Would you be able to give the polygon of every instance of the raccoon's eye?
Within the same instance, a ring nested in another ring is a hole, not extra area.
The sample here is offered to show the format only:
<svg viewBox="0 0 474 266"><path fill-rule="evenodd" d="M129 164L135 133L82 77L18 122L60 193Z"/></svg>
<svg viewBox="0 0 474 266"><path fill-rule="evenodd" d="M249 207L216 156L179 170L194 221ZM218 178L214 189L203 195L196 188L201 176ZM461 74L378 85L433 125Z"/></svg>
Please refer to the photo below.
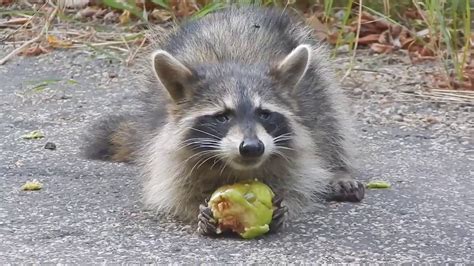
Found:
<svg viewBox="0 0 474 266"><path fill-rule="evenodd" d="M214 119L218 122L221 123L227 123L225 122L229 121L229 116L227 114L223 113L219 114L214 115Z"/></svg>
<svg viewBox="0 0 474 266"><path fill-rule="evenodd" d="M270 118L271 114L271 112L266 110L261 110L258 115L259 115L259 118L263 120L268 120Z"/></svg>

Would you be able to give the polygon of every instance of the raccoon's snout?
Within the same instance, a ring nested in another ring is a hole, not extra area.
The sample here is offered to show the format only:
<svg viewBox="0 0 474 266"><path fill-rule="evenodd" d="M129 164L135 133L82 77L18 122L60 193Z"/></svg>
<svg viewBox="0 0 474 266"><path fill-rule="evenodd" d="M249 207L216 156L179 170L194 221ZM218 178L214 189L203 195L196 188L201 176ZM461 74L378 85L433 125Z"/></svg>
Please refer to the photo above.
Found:
<svg viewBox="0 0 474 266"><path fill-rule="evenodd" d="M244 139L241 143L239 147L239 152L242 157L247 158L257 158L263 155L265 150L265 148L264 143L260 140L256 138L251 138L253 139Z"/></svg>

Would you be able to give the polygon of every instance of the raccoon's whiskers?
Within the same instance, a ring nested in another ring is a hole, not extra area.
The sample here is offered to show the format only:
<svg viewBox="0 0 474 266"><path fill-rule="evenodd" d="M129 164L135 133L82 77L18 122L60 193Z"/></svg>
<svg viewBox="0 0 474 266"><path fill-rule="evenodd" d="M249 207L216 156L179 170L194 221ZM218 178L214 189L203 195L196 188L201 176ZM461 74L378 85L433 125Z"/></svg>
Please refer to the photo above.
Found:
<svg viewBox="0 0 474 266"><path fill-rule="evenodd" d="M289 157L282 152L277 150L276 150L273 152L277 155L278 155L284 159L289 163L291 163L291 161Z"/></svg>
<svg viewBox="0 0 474 266"><path fill-rule="evenodd" d="M210 159L215 158L217 156L219 156L219 154L215 154L207 158L202 158L205 154L203 154L192 167L190 172L188 176L193 174L194 169L198 169L203 164ZM211 153L212 155L212 152L208 152ZM209 153L205 153L207 154Z"/></svg>
<svg viewBox="0 0 474 266"><path fill-rule="evenodd" d="M284 133L286 134L282 134L274 138L273 137L273 141L275 144L281 142L288 141L293 139L292 135L294 134L291 133Z"/></svg>
<svg viewBox="0 0 474 266"><path fill-rule="evenodd" d="M187 163L191 158L197 156L195 155L200 155L196 158L198 158L196 162L193 166L189 172L186 176L185 179L187 180L192 174L197 165L204 159L208 159L206 158L201 158L207 154L212 154L212 151L201 151L203 152L199 152L189 158L182 163ZM180 165L182 165L181 163Z"/></svg>
<svg viewBox="0 0 474 266"><path fill-rule="evenodd" d="M288 137L293 136L293 133L289 132L291 133L287 133L281 134L278 136L273 139L277 139L281 137Z"/></svg>
<svg viewBox="0 0 474 266"><path fill-rule="evenodd" d="M210 169L214 169L213 168L216 164L217 162L221 161L220 158L216 157L215 159L214 157L214 161L210 168Z"/></svg>
<svg viewBox="0 0 474 266"><path fill-rule="evenodd" d="M224 170L228 165L228 164L231 159L232 158L227 158L224 162L223 166L220 171L220 175L222 175Z"/></svg>
<svg viewBox="0 0 474 266"><path fill-rule="evenodd" d="M283 146L281 146L277 145L277 147L276 145L277 149L281 149L285 150L296 151L295 149L289 147Z"/></svg>
<svg viewBox="0 0 474 266"><path fill-rule="evenodd" d="M181 149L195 145L198 145L202 147L217 148L215 149L219 148L218 143L219 145L219 142L213 139L205 138L193 138L184 141L178 144L178 148L177 151L181 150Z"/></svg>
<svg viewBox="0 0 474 266"><path fill-rule="evenodd" d="M189 129L202 133L206 134L212 137L213 137L218 140L222 138L218 136L202 130L191 127L189 127Z"/></svg>
<svg viewBox="0 0 474 266"><path fill-rule="evenodd" d="M179 168L180 167L185 164L189 162L192 158L197 157L199 159L203 156L205 156L207 154L212 154L213 152L214 151L204 150L206 151L202 151L195 153L197 154L194 154L179 164Z"/></svg>
<svg viewBox="0 0 474 266"><path fill-rule="evenodd" d="M213 155L202 161L197 167L197 169L200 167L204 164L211 159L219 159L217 158L221 155L220 154L217 154Z"/></svg>

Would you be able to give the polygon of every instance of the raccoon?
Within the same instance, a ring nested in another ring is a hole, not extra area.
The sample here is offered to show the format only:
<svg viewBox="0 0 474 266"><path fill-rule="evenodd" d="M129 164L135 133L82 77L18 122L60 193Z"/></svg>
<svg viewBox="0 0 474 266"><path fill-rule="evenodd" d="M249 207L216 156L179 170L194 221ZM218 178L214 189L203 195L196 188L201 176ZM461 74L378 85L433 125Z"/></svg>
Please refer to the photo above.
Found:
<svg viewBox="0 0 474 266"><path fill-rule="evenodd" d="M210 235L216 230L212 214L205 203L213 191L222 185L255 178L269 185L276 192L274 219L270 227L272 231L279 230L286 216L297 214L309 206L313 206L322 199L357 202L364 198L364 186L353 178L354 162L353 136L347 101L338 85L331 66L327 50L313 35L311 30L297 15L275 8L231 7L186 23L166 33L156 33L150 59L139 85L142 89L140 109L123 115L108 117L94 126L86 141L85 152L87 158L116 161L135 162L140 166L143 183L143 201L146 206L161 213L170 214L186 222L198 222L199 232Z"/></svg>

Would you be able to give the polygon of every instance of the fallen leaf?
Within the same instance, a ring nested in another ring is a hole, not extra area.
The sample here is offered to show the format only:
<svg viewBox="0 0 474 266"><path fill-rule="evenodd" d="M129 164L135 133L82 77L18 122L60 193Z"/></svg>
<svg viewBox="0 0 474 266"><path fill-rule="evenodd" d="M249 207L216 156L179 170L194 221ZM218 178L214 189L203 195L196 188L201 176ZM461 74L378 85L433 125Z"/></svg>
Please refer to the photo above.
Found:
<svg viewBox="0 0 474 266"><path fill-rule="evenodd" d="M358 44L364 45L368 45L369 44L378 42L380 37L380 34L371 34L367 35L358 39Z"/></svg>
<svg viewBox="0 0 474 266"><path fill-rule="evenodd" d="M421 38L428 37L430 32L431 31L427 28L422 30L421 30L417 32L416 31L416 36Z"/></svg>
<svg viewBox="0 0 474 266"><path fill-rule="evenodd" d="M119 21L119 16L116 12L112 11L111 11L105 15L103 19L105 20L103 21L111 22L115 22Z"/></svg>
<svg viewBox="0 0 474 266"><path fill-rule="evenodd" d="M382 188L380 189L390 188L391 186L391 184L385 181L372 181L368 183L367 183L366 187L370 189L377 189Z"/></svg>
<svg viewBox="0 0 474 266"><path fill-rule="evenodd" d="M322 23L316 15L313 15L307 19L308 24L314 29L314 32L317 37L321 40L327 39L329 30L326 24Z"/></svg>
<svg viewBox="0 0 474 266"><path fill-rule="evenodd" d="M382 32L383 31L379 29L374 25L370 23L372 22L365 21L361 21L361 24L359 25L358 21L353 21L355 22L351 23L351 31L355 33L358 31L359 26L360 26L359 35L361 37L372 34L378 34Z"/></svg>
<svg viewBox="0 0 474 266"><path fill-rule="evenodd" d="M24 164L25 163L21 160L19 160L15 162L15 166L19 168L23 166Z"/></svg>
<svg viewBox="0 0 474 266"><path fill-rule="evenodd" d="M362 20L367 21L364 23L372 25L380 31L382 31L386 30L390 27L390 23L384 19L379 17L377 17L369 13L364 11L361 16Z"/></svg>
<svg viewBox="0 0 474 266"><path fill-rule="evenodd" d="M122 25L126 24L130 22L130 12L128 10L124 10L122 14L119 17L120 24Z"/></svg>
<svg viewBox="0 0 474 266"><path fill-rule="evenodd" d="M91 1L87 0L57 0L57 3L56 3L59 7L72 8L81 8L87 5Z"/></svg>
<svg viewBox="0 0 474 266"><path fill-rule="evenodd" d="M21 136L24 139L39 139L44 137L44 134L39 130L35 130L33 131L32 131L28 133Z"/></svg>
<svg viewBox="0 0 474 266"><path fill-rule="evenodd" d="M408 8L404 13L404 15L406 18L413 19L422 19L422 17L417 9L412 8Z"/></svg>
<svg viewBox="0 0 474 266"><path fill-rule="evenodd" d="M22 185L21 189L26 191L30 191L39 190L43 187L42 183L36 180L32 180L34 181L28 181L23 185Z"/></svg>
<svg viewBox="0 0 474 266"><path fill-rule="evenodd" d="M31 20L29 19L31 18L20 17L18 18L14 18L4 21L0 21L0 28L5 27L17 27L23 25Z"/></svg>
<svg viewBox="0 0 474 266"><path fill-rule="evenodd" d="M435 52L427 47L423 47L418 51L420 55L420 56L425 57L433 57L435 56Z"/></svg>
<svg viewBox="0 0 474 266"><path fill-rule="evenodd" d="M48 43L51 47L58 48L69 48L73 45L72 41L61 40L56 37L53 35L48 35L47 38Z"/></svg>
<svg viewBox="0 0 474 266"><path fill-rule="evenodd" d="M328 33L328 34L326 38L326 39L328 42L329 43L335 45L337 42L339 34L336 32L332 32L334 33Z"/></svg>
<svg viewBox="0 0 474 266"><path fill-rule="evenodd" d="M409 35L411 34L407 31L409 30L404 29L400 34L400 38L399 36L401 47L403 49L405 49L409 50L415 43L416 42L414 38Z"/></svg>
<svg viewBox="0 0 474 266"><path fill-rule="evenodd" d="M90 6L89 6L84 9L80 10L75 16L75 18L87 18L92 17L100 10L98 7Z"/></svg>
<svg viewBox="0 0 474 266"><path fill-rule="evenodd" d="M40 45L34 45L34 46L27 49L20 53L25 56L36 56L41 54L46 53L49 51Z"/></svg>
<svg viewBox="0 0 474 266"><path fill-rule="evenodd" d="M372 43L374 44L371 44L370 48L374 51L378 53L390 53L397 49L392 45L376 43Z"/></svg>
<svg viewBox="0 0 474 266"><path fill-rule="evenodd" d="M382 32L382 34L380 34L378 41L378 43L383 44L392 45L393 43L393 39L389 30L385 30L387 31Z"/></svg>
<svg viewBox="0 0 474 266"><path fill-rule="evenodd" d="M427 123L431 124L435 124L440 122L438 118L431 116L429 116L423 119L423 121L425 121Z"/></svg>
<svg viewBox="0 0 474 266"><path fill-rule="evenodd" d="M163 22L167 22L168 21L172 18L172 14L170 11L162 9L154 9L150 14L152 18L156 19L159 23Z"/></svg>
<svg viewBox="0 0 474 266"><path fill-rule="evenodd" d="M12 4L14 0L0 0L0 5L7 5Z"/></svg>

